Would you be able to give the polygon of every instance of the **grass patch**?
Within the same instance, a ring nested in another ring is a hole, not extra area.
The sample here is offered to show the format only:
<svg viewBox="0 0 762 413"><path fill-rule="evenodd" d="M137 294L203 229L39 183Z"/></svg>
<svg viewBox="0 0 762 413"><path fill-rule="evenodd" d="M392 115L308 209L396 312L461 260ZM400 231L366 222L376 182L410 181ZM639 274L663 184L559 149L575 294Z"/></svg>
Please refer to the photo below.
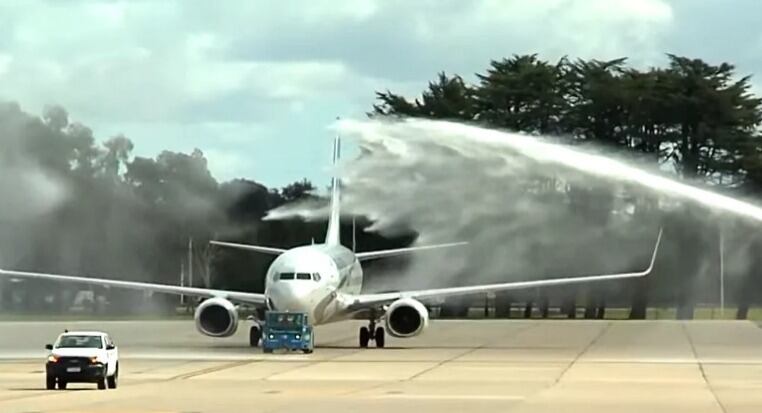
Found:
<svg viewBox="0 0 762 413"><path fill-rule="evenodd" d="M68 314L46 314L28 313L12 314L4 313L0 315L0 321L100 321L128 321L135 320L139 321L166 320L193 320L192 314L141 314L129 315L85 314L78 313Z"/></svg>
<svg viewBox="0 0 762 413"><path fill-rule="evenodd" d="M736 307L725 307L724 312L718 307L696 307L694 310L694 320L735 320L737 309ZM646 311L646 319L651 320L676 320L677 310L675 307L649 307ZM629 315L631 310L629 307L620 307L618 308L610 307L605 309L605 320L616 320L629 319ZM484 307L471 307L468 312L466 319L495 319L495 309L491 306L485 318ZM762 307L751 307L748 312L747 320L762 322ZM556 307L551 307L548 319L568 319L567 315ZM523 319L524 311L515 307L511 309L510 316L511 319ZM576 319L584 319L584 307L577 307ZM540 313L538 308L534 306L531 319L537 319L541 318ZM434 312L431 318L451 318L456 319L459 317L438 317L438 313Z"/></svg>

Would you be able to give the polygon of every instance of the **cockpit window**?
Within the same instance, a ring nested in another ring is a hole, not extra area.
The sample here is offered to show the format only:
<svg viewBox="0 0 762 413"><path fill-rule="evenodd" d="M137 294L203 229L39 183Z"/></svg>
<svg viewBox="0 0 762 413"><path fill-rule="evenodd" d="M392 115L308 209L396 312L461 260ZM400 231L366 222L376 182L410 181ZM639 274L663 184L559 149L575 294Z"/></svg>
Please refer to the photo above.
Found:
<svg viewBox="0 0 762 413"><path fill-rule="evenodd" d="M278 274L278 280L311 280L320 281L320 275L316 273L301 273L286 272Z"/></svg>

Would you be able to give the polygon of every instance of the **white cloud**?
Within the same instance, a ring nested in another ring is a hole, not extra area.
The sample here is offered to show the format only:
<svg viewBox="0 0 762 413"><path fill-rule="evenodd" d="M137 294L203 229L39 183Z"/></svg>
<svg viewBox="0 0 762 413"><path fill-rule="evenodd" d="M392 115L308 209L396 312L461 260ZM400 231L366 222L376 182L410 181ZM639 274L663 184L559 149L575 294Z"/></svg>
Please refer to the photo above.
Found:
<svg viewBox="0 0 762 413"><path fill-rule="evenodd" d="M732 60L737 55L744 71L762 69L759 51L762 22L756 0L739 1L730 9L720 1L638 0L487 0L466 2L459 0L358 0L271 2L103 1L73 0L65 2L0 2L0 98L18 100L28 111L39 112L46 103L62 103L74 117L88 124L105 125L110 134L120 125L138 133L137 146L158 147L149 136L194 136L191 140L223 152L216 136L248 136L251 131L271 137L280 136L292 146L278 149L300 152L306 169L311 158L309 140L285 135L313 136L335 116L361 115L371 108L375 91L388 89L409 95L418 93L439 70L471 77L473 73L484 71L490 60L521 53L537 53L549 61L563 56L606 59L627 56L637 65L662 62L665 51ZM217 135L204 125L225 125ZM749 32L733 38L736 26ZM733 23L735 18L744 18L744 24ZM292 145L298 138L305 145Z"/></svg>
<svg viewBox="0 0 762 413"><path fill-rule="evenodd" d="M323 22L327 20L344 20L365 21L372 17L379 9L380 5L380 0L338 0L330 3L317 1L311 2L304 2L295 7L292 11L302 22L307 23Z"/></svg>
<svg viewBox="0 0 762 413"><path fill-rule="evenodd" d="M372 89L414 81L420 85L438 70L461 71L483 67L489 59L514 52L545 51L550 54L619 55L633 48L644 49L671 18L669 5L657 0L630 1L594 0L579 2L552 0L531 2L486 0L465 6L458 2L388 2L347 0L330 3L316 2L291 3L288 12L269 3L219 3L212 6L179 2L67 2L48 7L27 3L15 9L12 42L4 51L17 63L4 69L5 95L25 100L38 107L51 100L64 104L74 113L109 119L154 121L193 118L187 111L236 94L239 99L284 101L284 108L292 107L290 102L331 94L372 97Z"/></svg>
<svg viewBox="0 0 762 413"><path fill-rule="evenodd" d="M227 150L209 149L204 152L204 154L207 160L210 165L214 165L214 175L217 180L224 181L240 178L240 171L246 170L250 160L241 154L240 152Z"/></svg>
<svg viewBox="0 0 762 413"><path fill-rule="evenodd" d="M10 69L10 65L12 64L13 58L12 56L8 54L4 54L0 53L0 77L6 74Z"/></svg>
<svg viewBox="0 0 762 413"><path fill-rule="evenodd" d="M89 6L89 11L95 19L101 21L110 26L116 28L120 28L124 26L127 7L126 2L113 2L109 3L97 3Z"/></svg>

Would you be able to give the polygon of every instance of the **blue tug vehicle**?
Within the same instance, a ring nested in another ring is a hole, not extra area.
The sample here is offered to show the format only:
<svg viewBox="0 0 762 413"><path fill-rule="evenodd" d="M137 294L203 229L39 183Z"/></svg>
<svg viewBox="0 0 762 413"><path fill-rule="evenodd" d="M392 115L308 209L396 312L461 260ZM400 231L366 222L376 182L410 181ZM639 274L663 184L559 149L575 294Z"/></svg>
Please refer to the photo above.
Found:
<svg viewBox="0 0 762 413"><path fill-rule="evenodd" d="M262 348L265 353L271 353L277 349L285 349L291 351L295 351L300 350L306 354L312 353L314 348L314 340L313 329L309 322L309 316L305 313L267 311L265 315L265 324L262 333Z"/></svg>

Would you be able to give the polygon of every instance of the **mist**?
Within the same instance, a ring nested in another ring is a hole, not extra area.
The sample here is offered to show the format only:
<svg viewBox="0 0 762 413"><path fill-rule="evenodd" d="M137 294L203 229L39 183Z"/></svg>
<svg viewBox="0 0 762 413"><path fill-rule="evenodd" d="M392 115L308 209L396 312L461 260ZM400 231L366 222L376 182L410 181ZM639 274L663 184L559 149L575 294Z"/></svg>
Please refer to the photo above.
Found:
<svg viewBox="0 0 762 413"><path fill-rule="evenodd" d="M9 266L16 265L27 253L25 245L33 242L34 234L20 232L13 229L32 225L35 221L58 209L70 197L69 189L65 183L42 164L44 159L50 159L50 152L34 154L34 142L27 138L27 126L31 118L22 113L16 104L1 104L0 109L0 145L3 149L0 153L0 214L0 258L0 265Z"/></svg>
<svg viewBox="0 0 762 413"><path fill-rule="evenodd" d="M261 219L267 210L297 199L316 199L310 194L315 188L305 179L279 189L269 188L250 179L238 179L220 183L210 173L205 155L199 148L187 154L164 150L153 158L133 156L134 145L128 137L119 135L97 139L90 127L71 119L63 107L52 105L45 108L40 117L26 112L15 102L0 103L0 268L7 269L152 282L179 285L182 273L186 284L191 283L188 259L189 247L192 251L193 286L261 292L265 273L273 257L212 248L207 241L214 239L287 247L303 244L325 231L322 225L309 226L300 221L266 224ZM3 277L0 281L0 308L3 312L22 311L66 312L78 292L89 290L106 299L109 312L119 314L134 312L174 312L179 301L177 296L157 294L147 302L141 292L40 281L13 282Z"/></svg>
<svg viewBox="0 0 762 413"><path fill-rule="evenodd" d="M641 166L639 160L592 147L571 147L560 138L523 135L450 122L417 119L342 121L336 125L336 132L360 145L360 156L344 162L336 172L344 181L342 212L366 216L375 222L368 230L391 236L411 229L419 234L416 245L468 240L469 246L437 253L417 253L398 277L385 277L378 289L464 284L624 272L645 269L660 227L681 226L678 230L667 228L660 255L661 268L697 266L697 273L715 276L718 259L712 252L719 224L729 233L739 226L752 225L762 217L762 211L757 206L672 180L663 171ZM270 211L269 219L284 219L296 216L314 220L324 215L325 207L314 204L296 204ZM731 266L735 274L749 271L748 243L737 239ZM701 248L683 243L685 236L703 240L708 244ZM692 235L682 228L694 226ZM683 264L688 260L695 260L690 266ZM691 289L684 281L681 288Z"/></svg>
<svg viewBox="0 0 762 413"><path fill-rule="evenodd" d="M153 159L132 156L133 143L124 136L116 136L97 142L90 127L70 120L67 111L59 106L47 106L41 116L30 115L14 103L0 103L0 251L1 268L177 283L180 263L189 237L209 238L212 226L224 230L224 219L216 199L218 186L206 168L206 161L200 152L188 155L165 152ZM58 291L62 301L69 301L63 295L90 288L77 285L64 288L54 283L26 282L29 307L41 307L42 297ZM132 293L122 291L112 296L116 300L129 304ZM4 290L5 298L20 291Z"/></svg>

